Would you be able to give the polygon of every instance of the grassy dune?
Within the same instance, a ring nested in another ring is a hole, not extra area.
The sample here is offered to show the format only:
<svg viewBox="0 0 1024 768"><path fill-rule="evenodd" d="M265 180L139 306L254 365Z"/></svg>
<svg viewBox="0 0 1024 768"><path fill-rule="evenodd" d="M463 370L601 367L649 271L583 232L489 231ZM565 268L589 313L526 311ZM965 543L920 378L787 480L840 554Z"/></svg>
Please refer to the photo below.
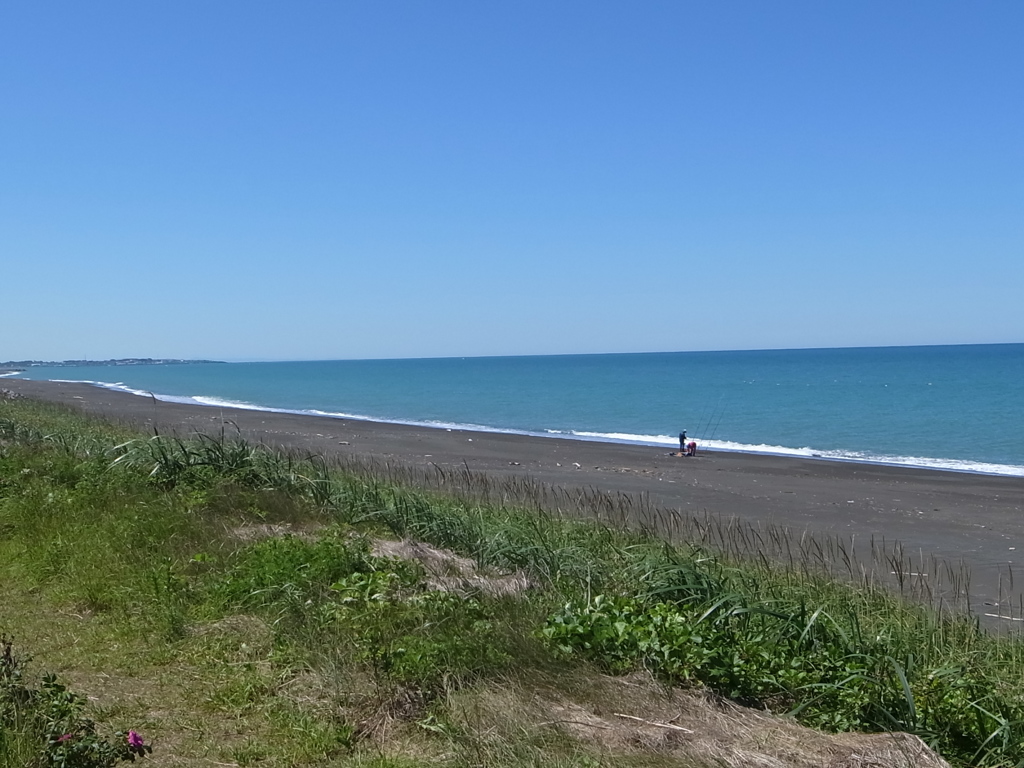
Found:
<svg viewBox="0 0 1024 768"><path fill-rule="evenodd" d="M110 765L137 755L124 749L131 731L155 751L141 759L168 765L240 765L450 766L751 765L755 754L789 765L822 765L825 754L874 750L883 765L942 765L911 738L821 735L817 732L914 733L954 765L1011 766L1024 764L1024 647L1016 636L992 636L940 594L927 605L895 595L885 582L912 589L904 559L884 554L865 567L835 543L794 540L777 531L756 532L649 511L640 529L623 526L641 502L591 493L568 499L519 479L500 483L466 472L427 477L395 467L337 466L316 457L289 456L224 436L145 436L47 404L0 399L0 634L14 639L0 673L0 766L43 766L78 749L65 765Z"/></svg>

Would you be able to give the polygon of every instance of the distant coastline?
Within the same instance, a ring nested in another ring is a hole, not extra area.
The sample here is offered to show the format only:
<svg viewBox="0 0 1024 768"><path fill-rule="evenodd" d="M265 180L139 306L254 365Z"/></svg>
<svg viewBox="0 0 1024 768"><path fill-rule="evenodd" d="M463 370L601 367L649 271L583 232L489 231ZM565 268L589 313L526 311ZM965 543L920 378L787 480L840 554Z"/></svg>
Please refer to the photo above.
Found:
<svg viewBox="0 0 1024 768"><path fill-rule="evenodd" d="M541 356L399 360L237 362L220 365L121 365L89 367L34 367L0 378L0 383L18 379L76 381L166 402L314 414L473 431L493 431L601 442L618 442L671 448L685 426L703 450L792 456L1024 477L1024 451L1018 426L1024 411L1017 394L1024 375L1024 344L931 347Z"/></svg>
<svg viewBox="0 0 1024 768"><path fill-rule="evenodd" d="M76 360L50 361L28 360L0 362L0 373L13 373L23 371L32 367L74 367L97 366L126 366L149 365L188 364L220 364L225 361L207 360L136 358L123 358L121 359L95 360Z"/></svg>

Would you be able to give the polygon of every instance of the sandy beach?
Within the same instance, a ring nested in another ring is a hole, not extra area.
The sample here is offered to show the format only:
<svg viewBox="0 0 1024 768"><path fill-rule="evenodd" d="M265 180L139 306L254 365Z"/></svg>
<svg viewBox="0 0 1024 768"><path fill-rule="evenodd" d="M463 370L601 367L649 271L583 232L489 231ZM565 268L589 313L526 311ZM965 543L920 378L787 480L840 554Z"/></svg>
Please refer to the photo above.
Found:
<svg viewBox="0 0 1024 768"><path fill-rule="evenodd" d="M796 533L829 534L865 546L871 539L901 542L906 551L956 564L963 560L970 570L973 610L982 615L1019 613L1020 585L1012 585L1012 571L1024 557L1024 479L788 457L701 451L695 458L674 457L664 448L420 427L240 409L175 404L78 383L41 382L7 378L2 387L28 397L64 403L110 419L181 434L237 429L248 439L322 455L367 457L413 466L463 467L495 476L524 475L548 485L647 496L653 505L679 513L733 518L756 525L780 525Z"/></svg>

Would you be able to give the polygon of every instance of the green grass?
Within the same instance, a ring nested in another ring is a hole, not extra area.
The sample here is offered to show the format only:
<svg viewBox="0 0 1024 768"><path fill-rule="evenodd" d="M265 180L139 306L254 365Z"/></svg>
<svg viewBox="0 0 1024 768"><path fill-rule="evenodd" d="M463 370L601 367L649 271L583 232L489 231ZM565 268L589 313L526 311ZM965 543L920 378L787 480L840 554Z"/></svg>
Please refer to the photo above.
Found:
<svg viewBox="0 0 1024 768"><path fill-rule="evenodd" d="M283 454L227 436L143 436L49 405L0 400L0 579L8 599L0 604L0 629L33 645L75 682L109 693L96 704L100 734L147 728L171 751L237 765L595 765L627 763L561 731L471 727L476 706L499 690L566 691L594 669L619 676L647 670L670 686L707 688L735 701L784 713L822 730L906 731L920 736L956 765L1011 766L1024 763L1024 656L1019 638L987 634L970 616L952 610L963 576L948 573L953 595L915 593L924 603L895 594L909 569L897 551L874 547L868 568L843 546L698 519L680 520L635 500L593 492L573 497L514 478L503 487L471 473L425 474L401 468L341 465ZM489 573L521 573L531 587L520 596L499 595L472 582L456 593L435 589L437 575L416 562L374 554L375 540L405 538L456 551ZM0 732L0 756L24 747L18 730Z"/></svg>

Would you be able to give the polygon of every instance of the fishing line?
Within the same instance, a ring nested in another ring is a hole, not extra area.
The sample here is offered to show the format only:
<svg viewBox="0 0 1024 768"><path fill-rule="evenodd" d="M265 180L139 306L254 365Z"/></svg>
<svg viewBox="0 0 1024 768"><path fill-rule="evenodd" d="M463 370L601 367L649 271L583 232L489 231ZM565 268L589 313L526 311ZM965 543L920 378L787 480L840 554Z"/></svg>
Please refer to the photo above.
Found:
<svg viewBox="0 0 1024 768"><path fill-rule="evenodd" d="M726 409L723 408L722 412L718 420L715 425L714 429L711 436L708 440L713 440L717 431L718 427L721 422L722 418L724 417L724 413Z"/></svg>
<svg viewBox="0 0 1024 768"><path fill-rule="evenodd" d="M706 436L707 430L711 425L711 423L718 411L724 396L724 392L720 397L715 407L709 416L708 421L704 426L703 430L701 434L700 438L703 442Z"/></svg>
<svg viewBox="0 0 1024 768"><path fill-rule="evenodd" d="M700 426L703 422L705 413L707 409L706 406L706 401L702 407L702 409L697 424L697 429L693 431L696 436L700 431Z"/></svg>

